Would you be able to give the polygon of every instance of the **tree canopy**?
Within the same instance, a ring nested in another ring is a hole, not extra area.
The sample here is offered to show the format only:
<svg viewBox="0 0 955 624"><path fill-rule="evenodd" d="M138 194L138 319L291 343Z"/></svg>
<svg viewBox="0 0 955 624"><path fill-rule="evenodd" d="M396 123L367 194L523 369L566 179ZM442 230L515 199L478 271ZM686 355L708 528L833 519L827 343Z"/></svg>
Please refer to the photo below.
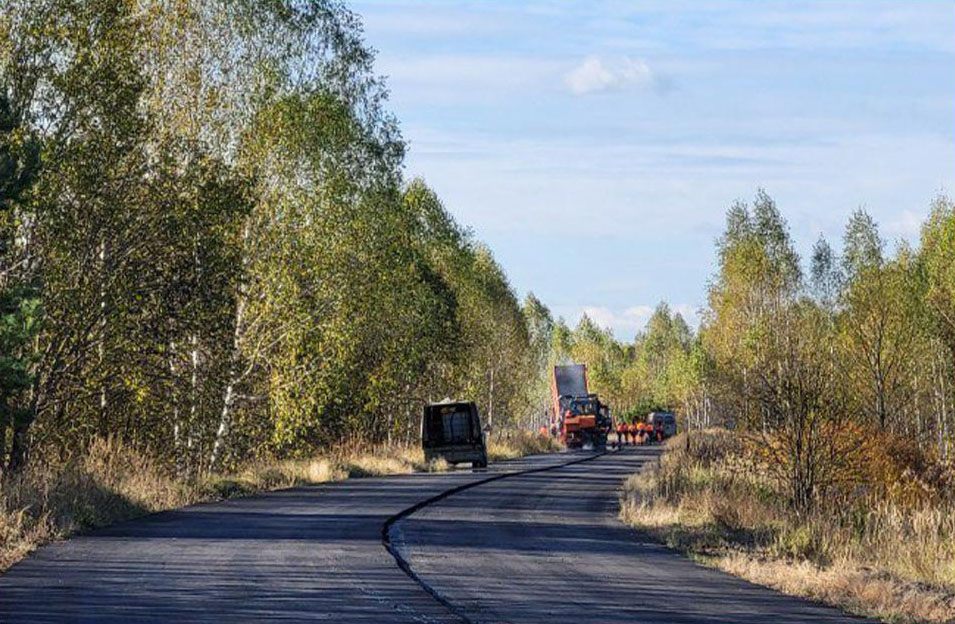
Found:
<svg viewBox="0 0 955 624"><path fill-rule="evenodd" d="M278 0L268 3L113 0L42 2L14 0L0 6L0 463L15 470L33 453L60 454L83 448L97 437L120 436L190 475L257 457L307 454L348 440L415 440L422 404L448 396L475 400L501 426L523 417L529 408L526 383L536 372L529 350L531 338L515 294L490 252L458 224L422 180L402 180L403 144L357 17L339 2Z"/></svg>

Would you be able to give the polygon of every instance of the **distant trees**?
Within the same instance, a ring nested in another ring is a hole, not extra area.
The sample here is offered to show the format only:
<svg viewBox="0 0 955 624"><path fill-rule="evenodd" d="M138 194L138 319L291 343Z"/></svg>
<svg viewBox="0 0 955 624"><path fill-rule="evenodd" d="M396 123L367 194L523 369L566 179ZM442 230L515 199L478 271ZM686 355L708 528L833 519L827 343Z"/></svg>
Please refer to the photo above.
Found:
<svg viewBox="0 0 955 624"><path fill-rule="evenodd" d="M383 108L386 93L356 17L337 2L141 2L137 0L78 2L11 1L0 5L0 462L15 471L35 452L55 455L82 450L94 437L117 436L154 454L187 475L265 455L298 455L356 438L372 441L415 439L422 403L448 396L472 398L502 427L525 416L530 406L526 384L537 372L521 307L492 254L463 231L423 182L401 180L403 149L396 122Z"/></svg>
<svg viewBox="0 0 955 624"><path fill-rule="evenodd" d="M532 293L525 301L524 310L531 333L538 376L532 401L537 406L536 413L544 414L550 406L550 378L553 366L570 363L583 363L587 365L591 390L599 394L602 401L609 404L618 418L632 420L656 409L679 409L689 417L702 419L709 409L703 397L705 385L700 377L704 371L705 361L697 338L679 313L674 313L665 302L656 308L643 332L639 333L633 343L623 343L615 338L611 331L600 327L585 314L574 328L568 327L563 319L554 320L549 312Z"/></svg>
<svg viewBox="0 0 955 624"><path fill-rule="evenodd" d="M702 325L696 334L665 304L660 304L633 343L620 342L585 316L574 329L542 312L535 298L525 303L525 313L538 334L551 337L544 376L554 363L579 362L587 364L592 388L612 406L618 418L631 419L658 408L675 409L686 428L703 428L719 424L735 428L747 441L764 469L777 479L795 511L807 514L831 488L850 486L862 453L869 453L879 440L910 440L921 454L952 459L955 442L955 205L942 196L933 203L916 250L903 244L889 257L875 222L864 210L855 211L847 225L840 255L823 237L812 248L806 273L791 240L785 219L770 196L760 190L751 204L739 202L728 208L724 233L717 242L718 269L710 285ZM547 394L539 382L538 403L546 406Z"/></svg>

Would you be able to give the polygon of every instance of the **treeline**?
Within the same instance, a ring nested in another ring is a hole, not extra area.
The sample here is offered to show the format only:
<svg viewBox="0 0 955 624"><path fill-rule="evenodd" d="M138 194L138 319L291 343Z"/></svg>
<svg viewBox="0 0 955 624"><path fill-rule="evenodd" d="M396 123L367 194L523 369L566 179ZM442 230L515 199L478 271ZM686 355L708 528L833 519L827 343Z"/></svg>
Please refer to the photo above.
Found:
<svg viewBox="0 0 955 624"><path fill-rule="evenodd" d="M139 447L188 475L258 457L302 455L355 439L371 442L416 439L422 403L449 396L475 399L498 427L528 411L527 384L535 375L524 316L505 275L489 251L462 229L421 181L402 181L403 145L395 121L383 107L387 95L356 17L338 2L285 0L271 2L94 0L58 1L10 0L0 5L0 464L10 471L22 467L33 453L55 458L82 450L91 440L112 436Z"/></svg>
<svg viewBox="0 0 955 624"><path fill-rule="evenodd" d="M648 321L645 329L637 334L634 342L623 342L616 339L610 330L599 326L585 314L572 329L563 318L554 319L547 308L531 294L524 303L531 335L531 341L541 375L537 382L538 412L544 421L550 404L550 377L553 365L581 363L587 364L590 389L610 405L617 420L633 421L654 410L682 408L683 413L704 411L703 397L705 356L699 339L678 312L673 312L666 303L659 304Z"/></svg>
<svg viewBox="0 0 955 624"><path fill-rule="evenodd" d="M955 442L955 205L941 196L931 206L916 250L903 243L890 255L874 221L863 209L855 211L847 224L839 255L823 237L813 247L807 272L803 270L783 218L770 196L760 191L751 206L740 203L729 209L725 231L718 244L719 270L711 286L701 338L710 362L708 391L720 420L761 438L768 466L788 489L789 502L798 510L809 510L823 498L857 485L872 485L860 470L873 456L888 458L903 480L889 479L893 487L936 490L930 468L934 459L950 460Z"/></svg>
<svg viewBox="0 0 955 624"><path fill-rule="evenodd" d="M736 203L727 212L726 230L717 243L718 263L699 331L693 332L662 303L633 343L622 343L585 316L573 331L561 322L549 324L547 355L551 361L570 360L588 363L592 385L624 419L639 417L656 408L676 409L685 428L728 426L757 441L797 508L808 508L834 484L858 474L852 464L881 444L901 454L900 440L924 455L898 460L924 469L933 460L951 461L955 447L955 205L941 196L930 206L917 249L902 243L891 254L872 217L858 209L847 223L840 254L822 237L813 247L806 267L795 250L785 220L773 200L761 190L751 205Z"/></svg>

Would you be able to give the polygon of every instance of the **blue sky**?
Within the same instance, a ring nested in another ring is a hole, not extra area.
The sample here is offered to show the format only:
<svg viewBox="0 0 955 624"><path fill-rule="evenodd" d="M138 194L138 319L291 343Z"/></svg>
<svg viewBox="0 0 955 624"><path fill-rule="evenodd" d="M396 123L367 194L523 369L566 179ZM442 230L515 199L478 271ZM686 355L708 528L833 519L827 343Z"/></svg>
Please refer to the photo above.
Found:
<svg viewBox="0 0 955 624"><path fill-rule="evenodd" d="M423 177L457 218L491 247L521 296L532 290L557 314L574 324L584 311L623 339L631 339L659 300L665 300L695 323L715 267L714 241L721 232L726 209L737 199L750 199L761 186L777 200L803 258L821 232L837 244L850 211L862 205L877 219L885 239L915 241L932 197L955 190L955 1L665 2L438 2L361 0L350 5L363 17L367 42L378 50L377 70L388 78L393 109L409 146L406 175Z"/></svg>

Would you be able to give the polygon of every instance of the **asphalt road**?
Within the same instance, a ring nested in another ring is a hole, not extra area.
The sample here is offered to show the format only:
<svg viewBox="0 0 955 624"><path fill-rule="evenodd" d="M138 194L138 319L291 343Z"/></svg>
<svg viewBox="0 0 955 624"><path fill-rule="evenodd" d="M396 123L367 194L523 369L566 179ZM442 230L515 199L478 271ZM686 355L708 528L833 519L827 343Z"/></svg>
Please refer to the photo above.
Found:
<svg viewBox="0 0 955 624"><path fill-rule="evenodd" d="M837 610L779 593L696 564L624 525L617 518L617 492L621 481L659 453L659 448L631 448L589 461L534 474L518 475L469 489L427 506L394 525L391 539L420 580L450 605L455 614L471 622L544 623L792 623L857 621Z"/></svg>
<svg viewBox="0 0 955 624"><path fill-rule="evenodd" d="M587 453L540 456L492 467L490 471L397 476L294 489L152 515L44 547L0 577L0 622L168 623L173 622L333 622L337 623L446 622L832 622L849 620L839 612L763 589L696 565L622 526L616 518L616 490L621 480L657 451L639 448L561 467L564 463L592 457ZM393 521L395 516L445 491L516 470L556 468L497 479L455 493ZM410 565L409 577L383 545L383 528L389 520L390 546Z"/></svg>

